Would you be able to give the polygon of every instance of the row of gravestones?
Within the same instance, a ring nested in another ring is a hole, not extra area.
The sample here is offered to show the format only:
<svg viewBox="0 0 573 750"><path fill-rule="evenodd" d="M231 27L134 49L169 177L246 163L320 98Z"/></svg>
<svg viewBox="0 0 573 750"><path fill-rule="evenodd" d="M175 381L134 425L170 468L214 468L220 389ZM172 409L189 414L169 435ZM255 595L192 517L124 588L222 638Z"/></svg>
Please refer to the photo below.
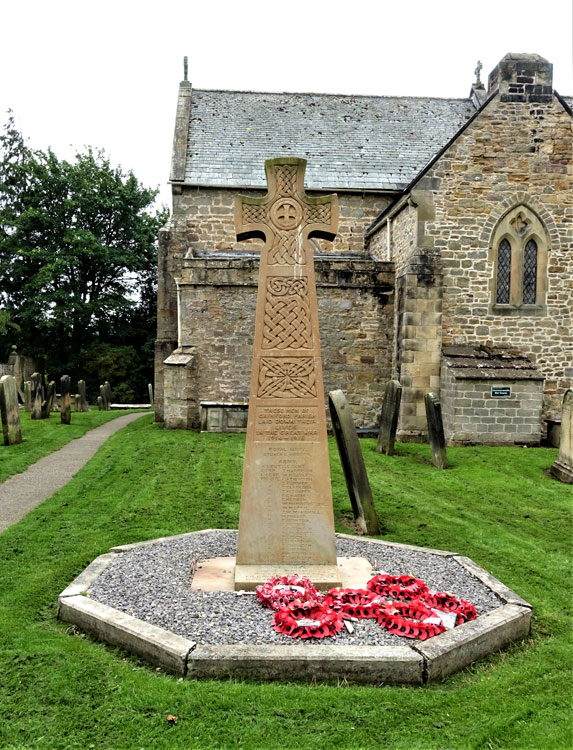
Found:
<svg viewBox="0 0 573 750"><path fill-rule="evenodd" d="M51 381L45 386L43 376L37 372L32 374L31 381L24 381L24 405L25 411L31 413L31 419L47 419L52 411L60 411L62 424L70 424L71 404L71 378L67 375L62 376L60 383L60 394L61 402L59 410L56 399L56 381ZM86 397L86 390L85 381L81 380L78 383L78 392L75 396L75 407L77 412L86 412L90 410Z"/></svg>
<svg viewBox="0 0 573 750"><path fill-rule="evenodd" d="M375 535L381 533L362 453L349 404L341 390L329 392L329 404L333 427L354 516L355 522L363 533ZM564 482L573 484L573 390L568 390L563 398L561 439L559 456L550 469L552 475ZM389 456L393 456L401 398L401 385L396 381L389 381L386 386L376 451ZM447 468L446 444L440 402L434 394L429 393L424 396L430 447L434 466L441 469Z"/></svg>

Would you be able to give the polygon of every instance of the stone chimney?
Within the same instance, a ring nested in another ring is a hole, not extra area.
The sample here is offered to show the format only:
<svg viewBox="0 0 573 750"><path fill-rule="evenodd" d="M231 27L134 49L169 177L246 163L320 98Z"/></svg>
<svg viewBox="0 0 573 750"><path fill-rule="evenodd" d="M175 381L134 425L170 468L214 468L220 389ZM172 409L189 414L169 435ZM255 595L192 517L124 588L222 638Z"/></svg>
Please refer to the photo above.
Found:
<svg viewBox="0 0 573 750"><path fill-rule="evenodd" d="M530 102L550 102L552 97L552 64L537 54L515 53L508 53L498 64L489 75L488 82L488 95L498 88L501 101Z"/></svg>

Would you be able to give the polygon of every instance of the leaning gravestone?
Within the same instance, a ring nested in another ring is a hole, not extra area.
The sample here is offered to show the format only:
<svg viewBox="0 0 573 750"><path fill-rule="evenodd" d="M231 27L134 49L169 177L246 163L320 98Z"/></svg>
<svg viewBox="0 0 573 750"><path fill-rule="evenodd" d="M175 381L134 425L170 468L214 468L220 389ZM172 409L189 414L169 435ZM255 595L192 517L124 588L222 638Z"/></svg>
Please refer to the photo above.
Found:
<svg viewBox="0 0 573 750"><path fill-rule="evenodd" d="M42 404L44 396L43 379L41 373L36 372L31 375L31 379L32 387L31 385L32 400L31 419L35 420L42 419Z"/></svg>
<svg viewBox="0 0 573 750"><path fill-rule="evenodd" d="M380 529L360 444L352 416L351 409L342 391L338 390L329 393L329 405L333 428L355 520L365 534L376 535L380 533Z"/></svg>
<svg viewBox="0 0 573 750"><path fill-rule="evenodd" d="M341 580L337 565L316 296L313 251L308 239L314 236L334 240L338 222L337 196L308 196L304 190L305 159L272 159L265 162L269 193L263 197L240 196L236 200L235 221L238 240L260 237L266 242L261 252L251 381L234 589L252 589L270 576L297 573L308 576L319 589L340 586Z"/></svg>
<svg viewBox="0 0 573 750"><path fill-rule="evenodd" d="M390 456L394 455L394 449L401 399L402 389L400 383L391 379L386 386L382 408L380 425L378 439L376 448L377 452Z"/></svg>
<svg viewBox="0 0 573 750"><path fill-rule="evenodd" d="M86 385L84 380L79 380L78 383L79 405L79 410L77 407L76 410L83 412L89 412L90 408L86 396Z"/></svg>
<svg viewBox="0 0 573 750"><path fill-rule="evenodd" d="M23 395L24 393L24 404L25 412L30 413L32 410L32 385L31 381L25 381L24 384Z"/></svg>
<svg viewBox="0 0 573 750"><path fill-rule="evenodd" d="M558 458L550 468L551 474L561 481L566 483L573 484L573 390L568 389L563 398L560 442Z"/></svg>
<svg viewBox="0 0 573 750"><path fill-rule="evenodd" d="M56 386L55 381L49 381L47 388L47 394L45 399L42 403L41 408L41 419L49 418L50 413L52 410L53 405L56 394Z"/></svg>
<svg viewBox="0 0 573 750"><path fill-rule="evenodd" d="M60 385L61 401L61 424L65 424L69 425L71 422L71 397L70 393L71 385L71 378L67 374L61 377Z"/></svg>
<svg viewBox="0 0 573 750"><path fill-rule="evenodd" d="M429 439L432 456L432 463L438 468L443 469L447 468L447 464L446 447L443 424L440 401L434 394L428 393L424 397Z"/></svg>
<svg viewBox="0 0 573 750"><path fill-rule="evenodd" d="M3 437L5 445L14 445L22 442L22 437L20 419L18 405L18 393L16 383L16 379L10 375L6 375L0 378L0 416L2 424Z"/></svg>

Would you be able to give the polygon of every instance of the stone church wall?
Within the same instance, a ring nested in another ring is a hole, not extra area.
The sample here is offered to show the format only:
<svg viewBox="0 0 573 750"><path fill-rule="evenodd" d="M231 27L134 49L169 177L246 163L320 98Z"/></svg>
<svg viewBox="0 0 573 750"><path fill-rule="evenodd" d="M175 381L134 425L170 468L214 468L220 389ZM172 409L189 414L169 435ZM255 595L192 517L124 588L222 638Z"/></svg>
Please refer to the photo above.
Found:
<svg viewBox="0 0 573 750"><path fill-rule="evenodd" d="M545 376L544 417L551 417L558 413L564 391L571 386L573 373L573 342L571 273L573 269L573 146L571 118L555 96L550 101L533 103L493 100L427 174L434 187L432 194L435 219L425 222L425 235L440 254L444 276L442 329L444 343L470 344L491 342L496 346L511 346L528 354ZM542 221L547 234L548 250L546 297L542 304L503 309L494 304L495 249L492 245L496 226L508 211L522 204Z"/></svg>
<svg viewBox="0 0 573 750"><path fill-rule="evenodd" d="M357 425L372 427L378 423L385 382L391 377L393 334L393 264L331 256L315 258L315 266L325 390L344 389L351 404ZM258 255L186 258L180 283L181 330L179 352L195 355L198 401L241 402L248 400L250 380L258 275Z"/></svg>

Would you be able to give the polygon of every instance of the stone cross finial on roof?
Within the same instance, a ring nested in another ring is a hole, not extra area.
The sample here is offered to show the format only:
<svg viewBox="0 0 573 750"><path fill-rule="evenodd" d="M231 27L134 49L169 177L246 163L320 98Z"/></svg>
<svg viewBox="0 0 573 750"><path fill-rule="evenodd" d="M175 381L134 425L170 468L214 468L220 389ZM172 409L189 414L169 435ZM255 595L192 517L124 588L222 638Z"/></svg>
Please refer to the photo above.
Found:
<svg viewBox="0 0 573 750"><path fill-rule="evenodd" d="M480 87L483 85L481 81L480 74L483 67L482 63L478 60L476 68L474 72L476 76L476 80L474 84L475 87Z"/></svg>
<svg viewBox="0 0 573 750"><path fill-rule="evenodd" d="M187 81L188 79L188 57L186 56L184 56L184 62L183 60L184 70L184 80Z"/></svg>

